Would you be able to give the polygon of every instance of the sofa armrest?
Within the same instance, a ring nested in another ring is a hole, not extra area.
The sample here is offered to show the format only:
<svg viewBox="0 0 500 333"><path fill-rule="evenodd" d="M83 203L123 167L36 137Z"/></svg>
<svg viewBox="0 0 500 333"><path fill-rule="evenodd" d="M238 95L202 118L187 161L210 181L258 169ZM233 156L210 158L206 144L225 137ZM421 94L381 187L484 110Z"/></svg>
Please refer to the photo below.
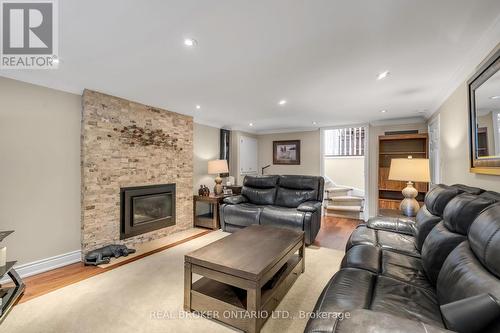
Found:
<svg viewBox="0 0 500 333"><path fill-rule="evenodd" d="M321 209L322 203L317 201L306 201L298 206L297 209L298 211L305 212L309 212L313 213Z"/></svg>
<svg viewBox="0 0 500 333"><path fill-rule="evenodd" d="M237 195L235 196L230 196L223 199L223 202L227 204L234 205L244 203L249 201L242 195Z"/></svg>
<svg viewBox="0 0 500 333"><path fill-rule="evenodd" d="M367 227L372 229L388 231L403 234L414 236L416 232L416 226L414 221L410 219L394 217L377 216L369 219L367 223Z"/></svg>
<svg viewBox="0 0 500 333"><path fill-rule="evenodd" d="M370 333L374 332L395 333L452 333L450 331L440 327L427 324L380 312L362 309L355 309L357 310L347 311L340 314L330 313L314 313L315 319L310 319L304 332L311 333Z"/></svg>

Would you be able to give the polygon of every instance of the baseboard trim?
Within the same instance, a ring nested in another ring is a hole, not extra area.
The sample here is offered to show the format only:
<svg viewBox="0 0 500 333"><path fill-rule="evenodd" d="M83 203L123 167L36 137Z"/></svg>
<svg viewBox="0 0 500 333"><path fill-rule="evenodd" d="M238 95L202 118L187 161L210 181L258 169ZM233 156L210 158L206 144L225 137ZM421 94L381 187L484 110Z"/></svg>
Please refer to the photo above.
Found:
<svg viewBox="0 0 500 333"><path fill-rule="evenodd" d="M33 262L15 266L17 273L23 278L38 274L61 267L81 261L82 254L80 249L67 253L39 260ZM0 280L0 284L2 284L10 281L10 277L5 277L4 279Z"/></svg>

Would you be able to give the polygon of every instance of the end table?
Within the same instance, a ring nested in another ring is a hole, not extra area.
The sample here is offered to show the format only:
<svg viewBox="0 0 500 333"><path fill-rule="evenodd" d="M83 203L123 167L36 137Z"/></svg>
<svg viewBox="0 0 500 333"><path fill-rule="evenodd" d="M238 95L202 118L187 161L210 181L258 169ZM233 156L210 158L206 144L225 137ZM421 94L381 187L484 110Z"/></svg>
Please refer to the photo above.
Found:
<svg viewBox="0 0 500 333"><path fill-rule="evenodd" d="M200 227L209 228L215 230L220 229L219 216L219 206L222 201L226 196L222 195L218 196L214 195L206 196L193 195L193 223L195 227ZM198 203L204 203L208 204L208 210L204 210L198 213Z"/></svg>

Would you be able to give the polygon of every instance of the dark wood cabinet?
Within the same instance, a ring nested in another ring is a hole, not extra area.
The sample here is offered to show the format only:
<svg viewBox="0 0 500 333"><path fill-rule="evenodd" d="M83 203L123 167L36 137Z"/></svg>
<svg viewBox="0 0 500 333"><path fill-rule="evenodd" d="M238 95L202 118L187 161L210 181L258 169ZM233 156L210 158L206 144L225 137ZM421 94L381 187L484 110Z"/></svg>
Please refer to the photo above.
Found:
<svg viewBox="0 0 500 333"><path fill-rule="evenodd" d="M379 157L378 180L378 194L379 198L378 203L379 209L386 209L399 210L399 205L403 198L401 191L406 187L407 182L388 180L391 162L392 158L406 158L411 155L414 158L428 158L428 137L427 133L390 135L379 136ZM416 182L414 185L420 194L416 198L420 205L423 205L424 197L428 190L429 186L428 182Z"/></svg>

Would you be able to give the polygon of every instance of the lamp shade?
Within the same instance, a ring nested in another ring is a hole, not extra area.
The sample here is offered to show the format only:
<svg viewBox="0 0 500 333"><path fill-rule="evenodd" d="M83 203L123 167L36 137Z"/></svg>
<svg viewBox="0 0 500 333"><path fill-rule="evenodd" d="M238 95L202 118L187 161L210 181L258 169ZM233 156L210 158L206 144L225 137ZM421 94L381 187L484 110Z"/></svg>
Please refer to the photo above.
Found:
<svg viewBox="0 0 500 333"><path fill-rule="evenodd" d="M210 160L212 161L208 161L208 174L214 174L227 173L229 172L228 167L227 160Z"/></svg>
<svg viewBox="0 0 500 333"><path fill-rule="evenodd" d="M429 160L420 158L396 158L391 160L389 175L388 179L391 180L406 181L425 182L429 182L430 180Z"/></svg>

